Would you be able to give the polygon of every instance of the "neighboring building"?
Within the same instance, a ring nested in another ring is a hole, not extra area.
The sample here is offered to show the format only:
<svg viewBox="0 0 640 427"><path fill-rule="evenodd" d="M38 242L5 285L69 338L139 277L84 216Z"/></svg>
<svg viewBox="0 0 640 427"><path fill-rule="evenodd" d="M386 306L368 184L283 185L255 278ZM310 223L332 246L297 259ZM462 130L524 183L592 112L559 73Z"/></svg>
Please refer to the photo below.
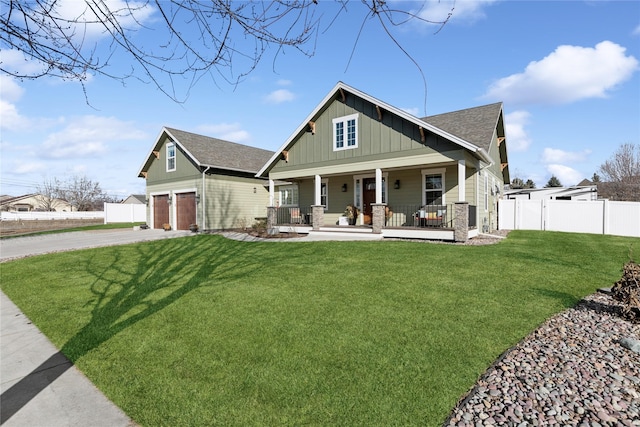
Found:
<svg viewBox="0 0 640 427"><path fill-rule="evenodd" d="M174 229L189 229L192 224L197 224L199 229L218 230L251 226L257 219L266 217L269 198L265 180L256 178L256 173L274 152L165 127L157 138L139 171L138 176L146 179L146 193L145 198L148 202L148 225L153 228L161 228L167 223Z"/></svg>
<svg viewBox="0 0 640 427"><path fill-rule="evenodd" d="M125 199L120 203L125 204L145 204L146 202L146 195L142 194L143 195L134 195L132 194Z"/></svg>
<svg viewBox="0 0 640 427"><path fill-rule="evenodd" d="M504 199L517 199L538 200L542 199L563 200L571 200L592 201L598 199L598 194L597 185L593 184L589 185L580 185L568 187L554 187L535 189L518 189L506 190L504 194Z"/></svg>
<svg viewBox="0 0 640 427"><path fill-rule="evenodd" d="M497 226L497 203L505 183L510 183L502 102L423 118L419 118L347 85L340 81L316 107L260 170L256 176L269 179L269 202L276 212L271 225L288 225L301 223L318 230L345 224L344 215L348 204L359 209L354 224L374 229L382 222L382 234L386 237L450 238L455 219L456 204L468 203L469 226L476 232L494 230ZM276 185L283 180L289 185Z"/></svg>
<svg viewBox="0 0 640 427"><path fill-rule="evenodd" d="M4 196L0 202L0 210L7 212L20 212L43 211L68 212L76 211L73 206L64 200L55 198L49 202L49 197L39 194L29 194L15 197L8 196Z"/></svg>

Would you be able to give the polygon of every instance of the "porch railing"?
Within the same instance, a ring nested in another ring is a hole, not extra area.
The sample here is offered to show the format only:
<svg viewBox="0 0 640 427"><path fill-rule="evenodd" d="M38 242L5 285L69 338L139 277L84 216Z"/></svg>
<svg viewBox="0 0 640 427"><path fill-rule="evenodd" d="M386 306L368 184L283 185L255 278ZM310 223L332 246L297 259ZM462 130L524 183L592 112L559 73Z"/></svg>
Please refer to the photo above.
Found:
<svg viewBox="0 0 640 427"><path fill-rule="evenodd" d="M311 225L312 218L311 215L312 211L311 207L276 207L276 225Z"/></svg>
<svg viewBox="0 0 640 427"><path fill-rule="evenodd" d="M396 205L390 204L385 226L390 227L436 228L453 228L454 214L454 205Z"/></svg>

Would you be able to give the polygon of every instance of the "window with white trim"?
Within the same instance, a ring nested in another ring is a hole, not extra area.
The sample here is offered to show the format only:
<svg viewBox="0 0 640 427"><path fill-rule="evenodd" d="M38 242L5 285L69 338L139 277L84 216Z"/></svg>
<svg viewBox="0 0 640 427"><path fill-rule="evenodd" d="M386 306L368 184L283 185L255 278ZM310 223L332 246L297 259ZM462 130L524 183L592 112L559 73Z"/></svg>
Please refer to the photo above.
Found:
<svg viewBox="0 0 640 427"><path fill-rule="evenodd" d="M358 144L358 114L353 114L351 115L333 119L333 150L336 151L357 148Z"/></svg>
<svg viewBox="0 0 640 427"><path fill-rule="evenodd" d="M290 186L280 187L279 192L279 206L298 206L299 201L298 194L298 188L295 184Z"/></svg>
<svg viewBox="0 0 640 427"><path fill-rule="evenodd" d="M445 169L440 169L438 170L422 170L423 178L423 205L445 205Z"/></svg>
<svg viewBox="0 0 640 427"><path fill-rule="evenodd" d="M175 171L176 169L176 150L175 143L168 143L166 147L166 155L167 153L166 168L167 172Z"/></svg>

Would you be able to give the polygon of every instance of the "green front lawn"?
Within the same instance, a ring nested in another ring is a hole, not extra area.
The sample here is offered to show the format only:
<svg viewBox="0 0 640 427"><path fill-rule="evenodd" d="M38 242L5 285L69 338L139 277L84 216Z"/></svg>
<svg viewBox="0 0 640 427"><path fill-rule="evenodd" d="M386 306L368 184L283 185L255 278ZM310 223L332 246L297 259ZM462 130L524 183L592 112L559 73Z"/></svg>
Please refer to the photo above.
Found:
<svg viewBox="0 0 640 427"><path fill-rule="evenodd" d="M117 405L142 426L217 425L440 425L461 396L500 354L518 342L548 317L571 306L600 287L612 285L619 277L633 243L637 253L639 239L579 234L519 231L495 246L465 246L393 241L373 242L243 243L205 235L34 257L1 264L2 289L48 337Z"/></svg>

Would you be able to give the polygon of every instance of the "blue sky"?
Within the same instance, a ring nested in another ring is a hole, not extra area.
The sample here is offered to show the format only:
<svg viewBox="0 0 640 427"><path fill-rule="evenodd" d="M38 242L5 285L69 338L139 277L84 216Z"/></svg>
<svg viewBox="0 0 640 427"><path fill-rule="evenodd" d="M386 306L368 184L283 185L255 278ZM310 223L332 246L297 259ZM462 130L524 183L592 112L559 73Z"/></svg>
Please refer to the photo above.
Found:
<svg viewBox="0 0 640 427"><path fill-rule="evenodd" d="M176 104L152 85L131 78L125 85L103 76L93 76L86 84L88 104L80 84L45 78L25 82L0 76L0 194L19 195L34 191L44 180L82 175L100 183L106 192L121 199L132 193L144 193L145 181L136 174L164 125L271 150L278 149L338 80L420 117L503 101L511 176L532 180L541 188L554 173L565 186L591 177L622 143L640 144L640 1L426 1L422 13L431 20L443 19L453 9L452 19L437 33L437 27L414 21L392 29L394 36L420 67L407 58L373 20L367 22L358 38L364 7L357 1L350 2L347 10L318 38L314 56L309 58L292 49L285 49L274 59L275 49L268 52L258 67L236 88L218 77L204 76L191 89L185 102ZM10 51L1 50L0 61L16 68L34 66ZM336 3L319 1L318 11L325 13L322 28L327 27ZM129 67L124 54L114 57L114 67ZM393 2L405 10L419 7L422 2ZM179 94L187 94L186 82L177 84ZM152 26L154 10L148 10L146 16Z"/></svg>

